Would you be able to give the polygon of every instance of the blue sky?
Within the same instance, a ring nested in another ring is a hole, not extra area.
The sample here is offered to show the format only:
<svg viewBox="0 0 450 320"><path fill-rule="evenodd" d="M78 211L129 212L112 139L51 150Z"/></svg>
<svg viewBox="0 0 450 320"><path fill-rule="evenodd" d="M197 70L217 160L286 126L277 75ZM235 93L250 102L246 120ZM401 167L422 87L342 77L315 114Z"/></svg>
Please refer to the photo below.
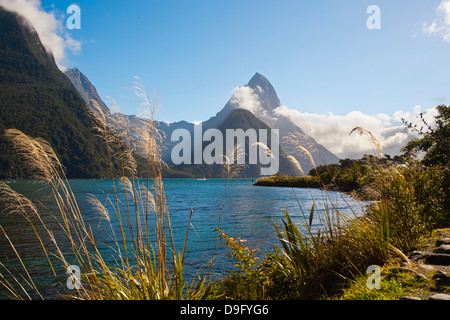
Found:
<svg viewBox="0 0 450 320"><path fill-rule="evenodd" d="M450 45L438 36L423 33L424 22L430 24L436 19L436 10L441 0L356 1L346 0L290 1L238 0L139 1L82 1L75 2L81 9L81 30L69 30L71 37L82 44L78 54L67 53L67 67L77 67L91 79L102 97L113 96L126 114L136 114L138 110L128 97L132 94L124 88L133 81L133 76L139 76L150 91L159 90L161 98L160 119L168 121L186 120L190 121L205 120L220 110L229 99L234 88L246 84L256 71L265 75L275 88L283 105L302 112L344 114L356 110L369 114L392 113L398 110L408 111L418 104L427 109L450 100ZM381 10L381 30L369 30L366 26L367 6L377 4ZM64 19L66 9L72 2L44 0L42 6L45 11L56 10Z"/></svg>

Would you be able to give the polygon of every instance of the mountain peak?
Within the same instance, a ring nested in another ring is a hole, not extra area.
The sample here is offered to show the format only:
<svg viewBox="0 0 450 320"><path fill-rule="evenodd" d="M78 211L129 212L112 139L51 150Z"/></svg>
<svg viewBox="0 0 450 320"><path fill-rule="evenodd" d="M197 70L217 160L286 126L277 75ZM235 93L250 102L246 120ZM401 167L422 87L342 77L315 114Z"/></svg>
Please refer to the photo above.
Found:
<svg viewBox="0 0 450 320"><path fill-rule="evenodd" d="M263 75L257 72L256 72L254 76L253 76L249 82L250 85L250 82L255 81L268 81Z"/></svg>
<svg viewBox="0 0 450 320"><path fill-rule="evenodd" d="M280 102L277 95L276 91L266 77L257 72L256 72L247 85L249 87L259 96L262 108L268 111L271 111L280 106Z"/></svg>
<svg viewBox="0 0 450 320"><path fill-rule="evenodd" d="M255 89L259 86L261 89L268 88L266 89L270 88L274 91L273 87L272 86L266 77L257 72L255 74L250 80L247 85L253 89Z"/></svg>

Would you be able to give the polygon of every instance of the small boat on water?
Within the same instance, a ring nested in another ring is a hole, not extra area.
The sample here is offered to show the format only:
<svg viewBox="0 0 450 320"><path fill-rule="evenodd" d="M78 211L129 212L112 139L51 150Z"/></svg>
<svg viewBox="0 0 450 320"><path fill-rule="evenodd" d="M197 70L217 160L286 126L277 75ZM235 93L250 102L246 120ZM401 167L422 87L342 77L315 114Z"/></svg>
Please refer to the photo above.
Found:
<svg viewBox="0 0 450 320"><path fill-rule="evenodd" d="M204 177L202 178L196 178L197 181L204 181L208 180Z"/></svg>

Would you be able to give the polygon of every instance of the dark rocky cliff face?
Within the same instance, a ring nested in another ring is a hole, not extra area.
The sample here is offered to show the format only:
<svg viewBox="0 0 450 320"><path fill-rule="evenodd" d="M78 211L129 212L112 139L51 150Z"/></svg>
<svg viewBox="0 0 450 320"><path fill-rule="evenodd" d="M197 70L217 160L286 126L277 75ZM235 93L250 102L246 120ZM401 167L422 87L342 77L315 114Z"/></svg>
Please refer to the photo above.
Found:
<svg viewBox="0 0 450 320"><path fill-rule="evenodd" d="M110 110L100 97L96 89L85 75L77 68L67 69L65 73L86 103L92 107L93 105L92 99L97 103L101 111L105 114L109 114Z"/></svg>

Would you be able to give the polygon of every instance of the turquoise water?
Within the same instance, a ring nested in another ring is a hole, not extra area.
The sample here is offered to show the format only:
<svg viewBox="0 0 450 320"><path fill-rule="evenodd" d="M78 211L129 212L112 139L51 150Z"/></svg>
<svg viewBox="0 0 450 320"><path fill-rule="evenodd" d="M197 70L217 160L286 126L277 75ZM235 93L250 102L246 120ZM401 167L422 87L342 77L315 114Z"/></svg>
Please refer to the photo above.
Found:
<svg viewBox="0 0 450 320"><path fill-rule="evenodd" d="M181 251L185 237L191 208L193 212L186 249L185 266L186 277L193 276L201 270L214 255L216 234L213 230L218 228L220 209L223 200L223 205L220 226L229 236L245 239L247 247L260 249L262 253L269 253L278 242L272 224L282 224L282 210L287 208L294 220L300 224L302 219L301 206L308 217L314 200L318 209L313 221L313 228L320 227L320 217L327 202L330 206L330 199L337 209L350 215L362 215L362 209L367 203L359 202L339 193L333 192L326 193L316 189L297 189L253 186L253 179L238 179L230 180L225 191L226 180L222 179L195 180L189 179L164 179L164 185L176 249ZM113 200L111 180L70 180L70 184L81 210L85 223L91 226L96 240L101 243L102 256L111 264L117 260L116 246L112 230L116 231L116 237L120 240L120 234L118 220L113 207L107 201L108 197ZM57 286L40 247L28 222L16 214L7 215L3 212L0 216L0 224L8 235L32 275L50 292ZM54 217L55 210L54 201L49 191L44 184L24 180L7 182L10 187L37 203L42 218L54 233L55 237L64 243L64 236L59 230L58 224ZM0 233L0 262L19 273L21 268L9 243L4 236ZM233 263L227 256L228 250L219 243L215 257L214 272L216 277L232 269ZM109 209L111 225L95 211L87 200L88 194L96 196ZM123 189L120 193L120 198L125 202ZM64 270L60 270L62 281L64 280ZM150 215L149 225L155 220ZM127 238L131 239L131 233L127 233ZM71 263L69 254L67 261Z"/></svg>

